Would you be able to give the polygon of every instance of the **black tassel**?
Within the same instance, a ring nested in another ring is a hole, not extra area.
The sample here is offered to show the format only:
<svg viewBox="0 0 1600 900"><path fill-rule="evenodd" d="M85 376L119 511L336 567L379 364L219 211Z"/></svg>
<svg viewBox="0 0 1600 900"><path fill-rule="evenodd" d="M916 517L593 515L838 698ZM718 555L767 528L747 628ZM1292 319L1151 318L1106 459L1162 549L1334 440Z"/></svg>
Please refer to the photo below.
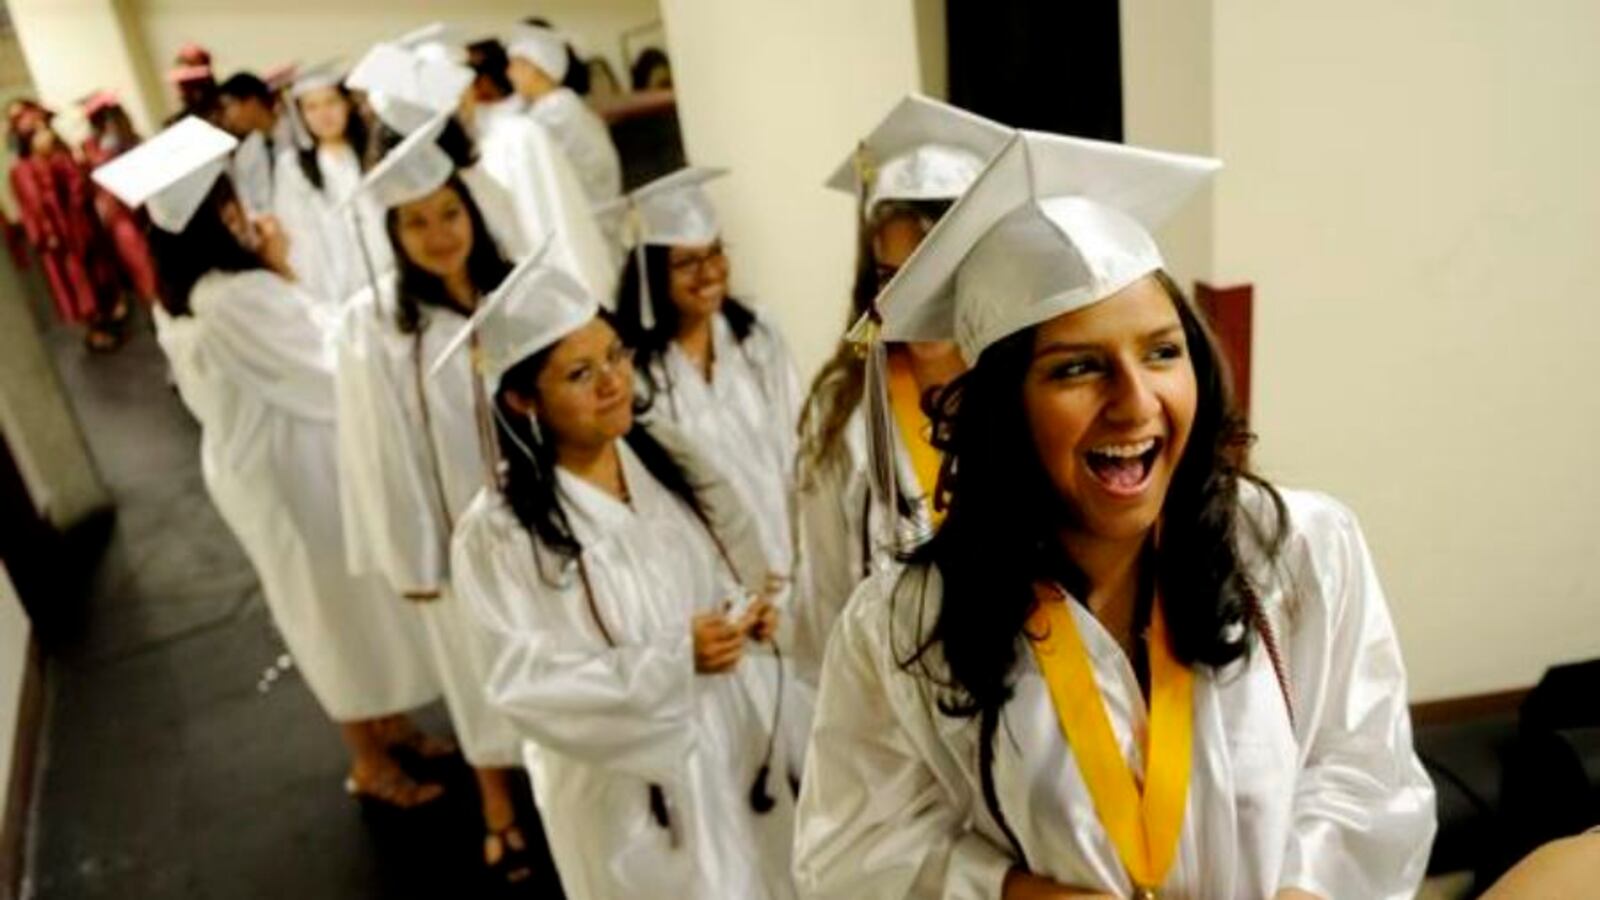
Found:
<svg viewBox="0 0 1600 900"><path fill-rule="evenodd" d="M650 784L649 789L649 803L652 816L660 827L670 830L671 822L664 791L659 784Z"/></svg>
<svg viewBox="0 0 1600 900"><path fill-rule="evenodd" d="M765 814L771 811L776 805L775 800L767 789L770 770L770 764L763 764L760 768L751 788L749 801L752 808L757 814Z"/></svg>

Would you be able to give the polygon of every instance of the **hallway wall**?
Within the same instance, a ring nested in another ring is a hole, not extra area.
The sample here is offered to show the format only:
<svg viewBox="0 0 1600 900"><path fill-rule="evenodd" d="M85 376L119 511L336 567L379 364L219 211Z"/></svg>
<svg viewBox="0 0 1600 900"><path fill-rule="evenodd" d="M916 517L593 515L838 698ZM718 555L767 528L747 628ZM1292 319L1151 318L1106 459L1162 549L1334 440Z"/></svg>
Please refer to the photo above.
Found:
<svg viewBox="0 0 1600 900"><path fill-rule="evenodd" d="M677 80L679 110L688 158L694 164L731 167L731 176L711 186L730 250L734 291L777 319L795 352L803 378L809 378L834 347L845 325L854 260L855 211L851 196L821 189L821 184L867 130L905 93L925 87L924 64L941 56L935 47L925 56L918 42L919 28L937 40L939 29L918 22L918 3L908 0L860 3L855 0L814 0L803 5L779 0L664 0L663 7Z"/></svg>
<svg viewBox="0 0 1600 900"><path fill-rule="evenodd" d="M1534 8L1504 0L1393 2L1369 0L1302 7L1248 0L1213 5L1215 149L1227 164L1215 190L1216 273L1256 284L1255 416L1262 438L1257 458L1275 479L1332 492L1360 513L1404 640L1416 700L1529 686L1549 664L1600 654L1600 479L1594 469L1600 430L1600 307L1593 295L1600 278L1600 118L1592 113L1600 92L1599 7L1583 0L1554 0Z"/></svg>

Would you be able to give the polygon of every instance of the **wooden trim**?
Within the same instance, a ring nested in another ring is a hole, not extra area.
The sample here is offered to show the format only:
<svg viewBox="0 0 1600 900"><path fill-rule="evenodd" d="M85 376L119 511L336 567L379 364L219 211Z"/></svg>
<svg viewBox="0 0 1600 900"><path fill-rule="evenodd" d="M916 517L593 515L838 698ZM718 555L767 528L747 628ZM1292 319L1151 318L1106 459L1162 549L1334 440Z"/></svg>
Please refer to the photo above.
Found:
<svg viewBox="0 0 1600 900"><path fill-rule="evenodd" d="M1221 287L1198 281L1195 286L1195 299L1217 339L1226 359L1238 408L1248 421L1251 408L1251 382L1253 350L1253 284L1244 284Z"/></svg>
<svg viewBox="0 0 1600 900"><path fill-rule="evenodd" d="M10 772L2 774L9 779L5 810L0 811L0 900L12 900L21 896L21 884L26 868L27 832L44 719L45 703L44 674L41 654L36 639L30 635L24 664Z"/></svg>
<svg viewBox="0 0 1600 900"><path fill-rule="evenodd" d="M1530 692L1532 688L1521 688L1496 692L1461 696L1419 703L1411 705L1411 714L1414 725L1447 725L1484 717L1510 714L1515 715Z"/></svg>

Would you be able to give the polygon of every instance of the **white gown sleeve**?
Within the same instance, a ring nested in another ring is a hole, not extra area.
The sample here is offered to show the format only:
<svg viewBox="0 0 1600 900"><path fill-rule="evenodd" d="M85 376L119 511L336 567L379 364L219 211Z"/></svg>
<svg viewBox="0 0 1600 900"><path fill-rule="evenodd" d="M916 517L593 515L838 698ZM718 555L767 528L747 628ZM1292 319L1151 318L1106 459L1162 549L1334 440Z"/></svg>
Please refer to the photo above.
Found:
<svg viewBox="0 0 1600 900"><path fill-rule="evenodd" d="M487 227L506 259L514 263L526 258L533 250L518 220L515 207L509 192L491 177L484 173L478 165L458 171L459 177L470 192L474 201L480 209Z"/></svg>
<svg viewBox="0 0 1600 900"><path fill-rule="evenodd" d="M288 240L288 261L299 285L318 299L328 300L329 283L320 245L325 241L313 204L317 201L313 189L301 171L294 150L284 150L277 158L274 169L272 210Z"/></svg>
<svg viewBox="0 0 1600 900"><path fill-rule="evenodd" d="M588 287L596 299L608 307L613 303L617 274L613 258L582 187L564 153L539 123L523 117L495 126L506 129L508 133L498 138L492 151L486 148L482 165L490 175L510 192L524 236L532 247L537 247L554 234L553 257L559 265Z"/></svg>
<svg viewBox="0 0 1600 900"><path fill-rule="evenodd" d="M1436 826L1434 788L1414 752L1407 700L1406 676L1389 611L1368 549L1353 513L1319 496L1301 513L1306 516L1315 571L1308 574L1323 602L1301 604L1286 653L1303 759L1295 791L1291 831L1278 886L1299 888L1324 897L1410 898L1423 878ZM1290 507L1307 502L1302 494Z"/></svg>
<svg viewBox="0 0 1600 900"><path fill-rule="evenodd" d="M422 597L438 594L443 581L444 537L440 532L438 505L400 398L401 385L397 384L387 357L386 336L367 294L347 304L332 341L335 360L341 500L350 568L357 573L379 573L397 593Z"/></svg>
<svg viewBox="0 0 1600 900"><path fill-rule="evenodd" d="M481 494L458 525L452 545L452 581L458 596L467 601L491 638L495 660L486 689L493 703L515 719L522 733L545 748L655 782L676 782L695 743L695 671L688 623L643 642L608 646L596 629L576 627L571 615L588 607L577 577L560 589L547 583L536 567L530 538L516 519L487 494Z"/></svg>
<svg viewBox="0 0 1600 900"><path fill-rule="evenodd" d="M864 577L863 540L866 493L865 474L855 459L850 431L857 428L860 418L853 416L832 455L811 476L811 483L797 485L796 502L797 573L794 648L797 673L806 682L816 685L830 632L846 601Z"/></svg>
<svg viewBox="0 0 1600 900"><path fill-rule="evenodd" d="M840 620L826 654L796 824L795 871L801 895L806 898L992 900L1000 897L1004 878L1013 864L1010 855L970 827L971 814L937 775L922 752L927 734L917 735L909 723L922 723L943 713L920 704L929 694L897 680L905 678L887 641L896 568L864 583ZM898 704L913 704L902 716Z"/></svg>
<svg viewBox="0 0 1600 900"><path fill-rule="evenodd" d="M224 371L234 384L295 416L314 421L333 422L334 412L327 403L332 386L332 369L312 307L312 302L292 283L267 270L209 276L197 286L194 297L197 307L195 316L205 334L205 354L210 364Z"/></svg>

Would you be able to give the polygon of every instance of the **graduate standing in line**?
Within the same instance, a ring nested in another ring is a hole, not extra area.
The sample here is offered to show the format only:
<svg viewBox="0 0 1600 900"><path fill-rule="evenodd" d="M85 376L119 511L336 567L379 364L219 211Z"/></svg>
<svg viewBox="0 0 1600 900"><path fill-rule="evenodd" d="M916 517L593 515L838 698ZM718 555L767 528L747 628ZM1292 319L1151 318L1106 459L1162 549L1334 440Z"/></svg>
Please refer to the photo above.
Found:
<svg viewBox="0 0 1600 900"><path fill-rule="evenodd" d="M789 580L794 556L791 524L796 432L801 390L792 356L775 326L729 294L729 262L722 243L720 225L702 185L725 172L691 166L632 191L612 212L631 220L635 235L618 294L617 317L623 336L638 353L638 372L653 415L670 421L727 472L748 507L756 513L756 526L776 576Z"/></svg>
<svg viewBox="0 0 1600 900"><path fill-rule="evenodd" d="M122 284L146 304L155 303L158 293L157 280L145 233L145 222L109 192L95 185L93 197L93 207L101 225L106 242L114 255ZM99 91L84 100L82 108L92 130L82 147L85 166L92 170L137 146L142 141L117 97L112 91Z"/></svg>
<svg viewBox="0 0 1600 900"><path fill-rule="evenodd" d="M470 601L497 649L489 693L527 736L526 757L566 895L578 900L636 896L756 900L794 896L790 866L793 801L779 728L793 709L774 642L780 623L777 607L763 594L768 566L744 505L714 467L665 422L637 423L631 353L589 292L560 270L524 264L487 302L436 366L453 370L471 341L494 412L502 467L498 484L482 490L457 525L451 567L459 595Z"/></svg>
<svg viewBox="0 0 1600 900"><path fill-rule="evenodd" d="M348 575L339 501L333 368L313 313L313 302L288 277L285 241L271 220L250 221L223 173L234 138L191 116L96 171L94 179L133 208L144 204L154 226L150 236L162 285L162 306L156 310L157 331L183 400L201 424L201 467L210 496L257 571L266 604L305 682L328 716L338 724L354 761L345 787L355 796L395 807L410 808L438 799L442 788L411 779L389 754L396 742L425 755L427 742L401 715L439 697L414 611L378 580Z"/></svg>
<svg viewBox="0 0 1600 900"><path fill-rule="evenodd" d="M382 208L396 269L346 303L333 336L337 366L340 459L344 503L354 570L378 572L396 592L419 602L427 643L463 754L475 770L485 824L484 858L495 879L513 884L532 877L531 847L517 823L509 771L520 764L520 738L505 714L491 706L485 690L492 660L486 641L453 591L448 561L449 541L458 517L494 472L487 401L464 356L438 377L428 377L428 365L460 331L482 298L505 279L512 266L494 240L475 201L436 142L450 116L443 111L410 135L370 171L361 188Z"/></svg>
<svg viewBox="0 0 1600 900"><path fill-rule="evenodd" d="M1352 512L1322 494L1277 489L1247 471L1248 432L1231 405L1222 357L1197 312L1170 277L1150 232L1217 169L1215 161L1023 131L1012 139L879 297L884 340L955 339L972 368L940 393L935 418L949 516L909 563L866 581L843 612L827 649L797 830L797 877L807 897L1141 897L1410 898L1421 882L1435 828L1433 787L1414 753L1400 650L1372 559Z"/></svg>
<svg viewBox="0 0 1600 900"><path fill-rule="evenodd" d="M597 296L610 297L615 289L616 269L612 248L605 238L578 175L549 131L526 114L526 102L515 94L507 75L508 64L502 46L492 41L474 45L477 51L474 66L479 85L489 85L475 101L468 104L463 116L477 140L483 170L510 192L524 234L535 247L551 239L551 260L574 276Z"/></svg>
<svg viewBox="0 0 1600 900"><path fill-rule="evenodd" d="M278 94L263 79L246 71L231 76L218 87L218 124L241 142L233 154L230 174L248 211L256 216L273 213L275 161L284 149L294 146L294 130L292 116L279 114Z"/></svg>
<svg viewBox="0 0 1600 900"><path fill-rule="evenodd" d="M273 208L290 242L290 266L303 289L330 309L368 284L361 242L375 255L373 266L381 272L393 264L386 254L378 210L367 200L352 198L362 178L369 131L341 82L341 74L334 64L325 64L299 74L287 92L286 107L293 126L295 145L281 151L275 164ZM363 234L357 235L345 205L351 202L362 205Z"/></svg>
<svg viewBox="0 0 1600 900"><path fill-rule="evenodd" d="M428 51L432 41L446 33L442 23L412 32L395 41L375 44L352 69L344 84L349 89L363 92L379 126L369 154L380 158L405 138L440 114L457 112L474 77L471 70L441 54ZM483 169L477 146L460 121L452 116L442 127L437 142L455 166L457 175L474 199L497 246L513 261L523 259L532 250L519 221L511 194ZM380 256L385 259L393 257L385 245Z"/></svg>
<svg viewBox="0 0 1600 900"><path fill-rule="evenodd" d="M506 74L517 95L524 101L527 114L544 127L563 151L580 179L591 206L598 206L617 199L622 193L622 171L620 157L605 123L576 92L562 84L573 59L565 39L551 28L520 23L509 31L504 42L508 62Z"/></svg>
<svg viewBox="0 0 1600 900"><path fill-rule="evenodd" d="M796 504L801 588L795 614L795 662L800 675L814 685L833 621L862 579L891 565L895 551L926 537L943 515L931 505L940 462L921 400L965 369L952 341L870 345L887 356L885 366L869 367L860 336L847 333L813 382L801 419ZM858 256L848 328L875 320L874 299L950 205L967 188L1010 135L1008 128L938 101L912 94L900 101L831 177L827 186L854 195L858 205ZM887 384L868 383L868 373L887 374ZM874 413L880 420L876 429L867 425Z"/></svg>
<svg viewBox="0 0 1600 900"><path fill-rule="evenodd" d="M86 324L85 345L93 351L111 351L121 345L121 327L127 312L117 287L114 260L102 237L92 200L92 184L82 165L53 128L54 113L32 100L14 100L7 113L15 157L9 176L22 226L38 258L58 316L65 324Z"/></svg>

